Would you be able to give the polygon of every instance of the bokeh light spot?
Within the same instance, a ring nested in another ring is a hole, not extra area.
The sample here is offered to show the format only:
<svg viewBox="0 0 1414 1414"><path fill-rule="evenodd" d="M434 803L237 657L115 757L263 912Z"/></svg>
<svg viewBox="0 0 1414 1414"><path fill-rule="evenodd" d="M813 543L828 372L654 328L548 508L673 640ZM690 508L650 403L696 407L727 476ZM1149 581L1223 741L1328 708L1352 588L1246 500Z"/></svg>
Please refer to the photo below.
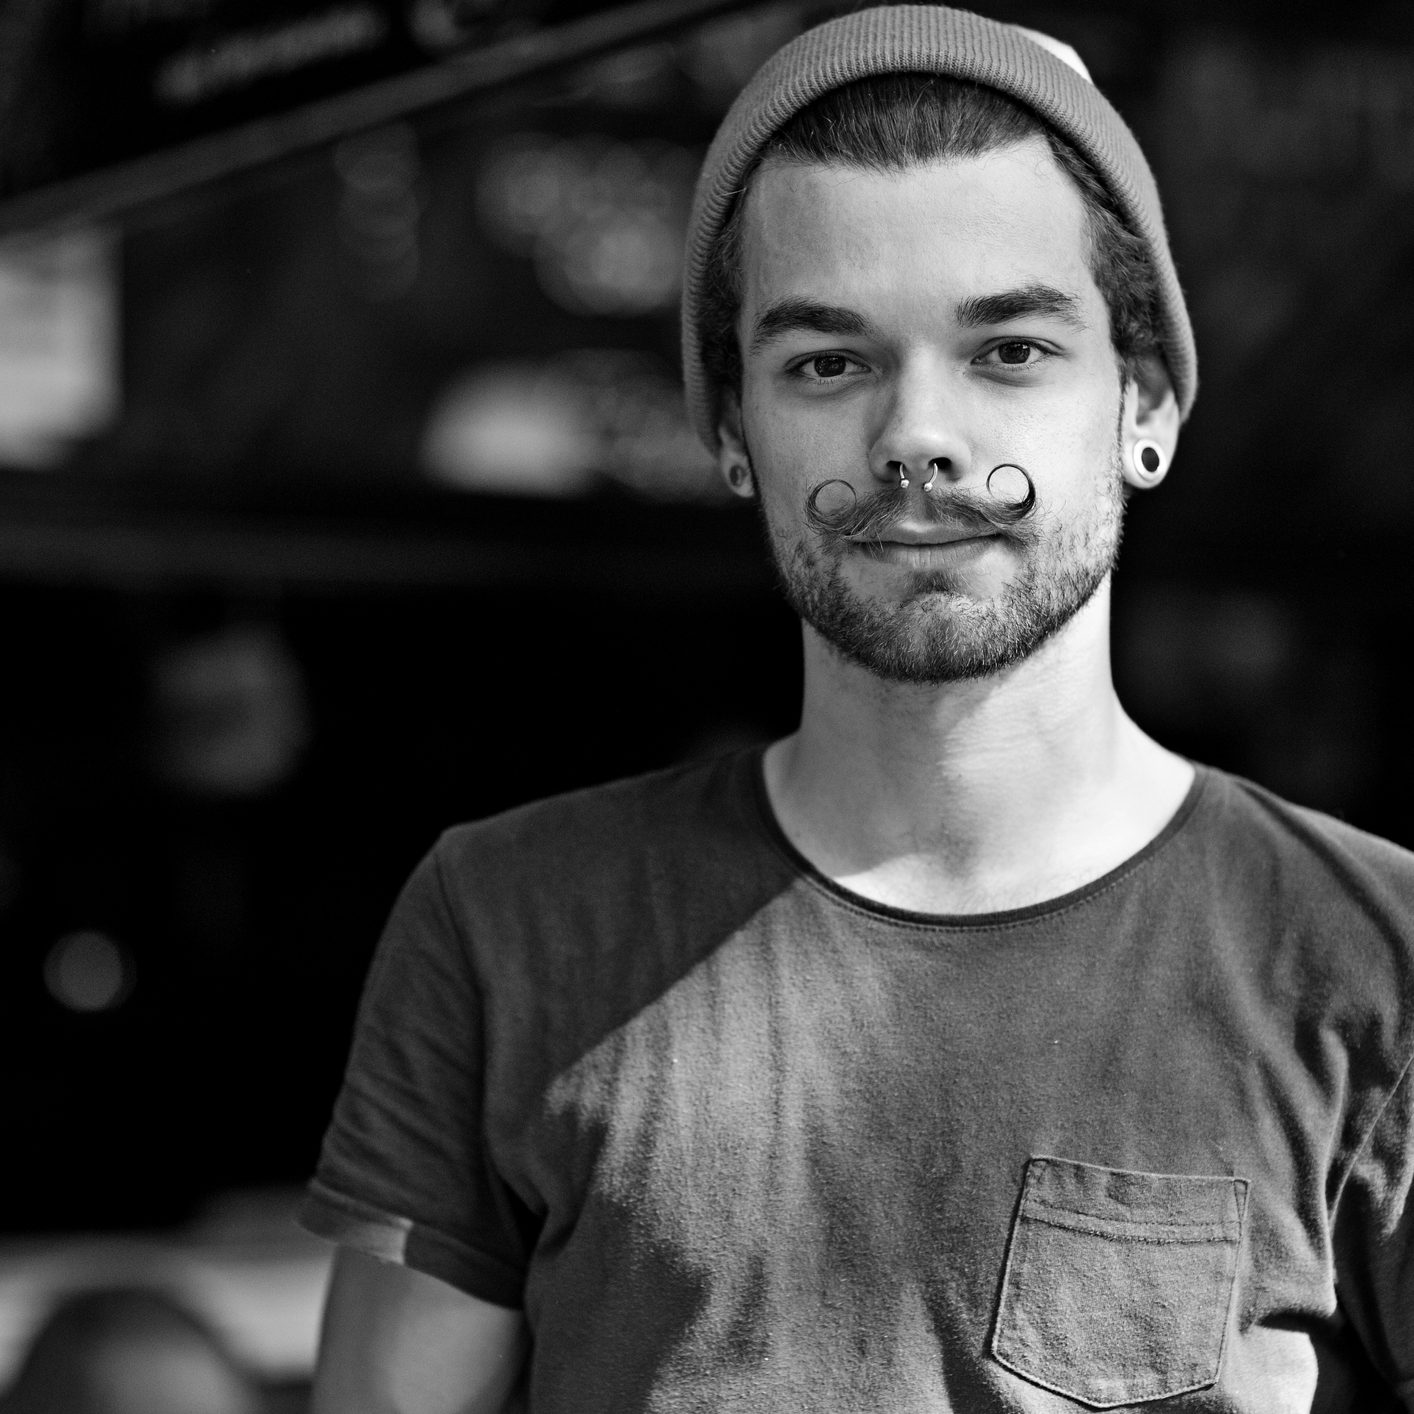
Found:
<svg viewBox="0 0 1414 1414"><path fill-rule="evenodd" d="M47 988L56 1001L72 1011L90 1013L112 1010L122 1004L131 992L135 980L132 959L125 949L106 934L91 929L65 934L56 941L45 958L44 975Z"/></svg>

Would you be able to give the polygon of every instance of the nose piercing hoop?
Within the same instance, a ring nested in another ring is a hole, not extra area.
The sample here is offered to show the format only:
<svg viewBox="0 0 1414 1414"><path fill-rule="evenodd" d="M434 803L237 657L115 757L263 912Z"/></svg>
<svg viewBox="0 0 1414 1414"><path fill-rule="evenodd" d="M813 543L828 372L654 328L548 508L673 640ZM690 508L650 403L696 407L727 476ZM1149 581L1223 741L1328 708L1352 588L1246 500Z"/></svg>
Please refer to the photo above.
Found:
<svg viewBox="0 0 1414 1414"><path fill-rule="evenodd" d="M1001 470L1013 470L1020 474L1026 485L1026 492L1021 501L1015 503L1009 508L1012 515L1019 519L1030 513L1036 502L1035 486L1028 472L1016 463L1003 463L993 467L986 480L986 487L990 495L994 477ZM929 476L920 489L929 493L936 482L942 459L934 459L929 464ZM910 485L906 464L900 460L897 464L900 489L907 489Z"/></svg>
<svg viewBox="0 0 1414 1414"><path fill-rule="evenodd" d="M921 488L926 492L931 490L936 479L940 463L939 459L935 459L929 463L930 474L928 479ZM897 463L900 489L907 489L911 483L908 476L906 463L900 461Z"/></svg>

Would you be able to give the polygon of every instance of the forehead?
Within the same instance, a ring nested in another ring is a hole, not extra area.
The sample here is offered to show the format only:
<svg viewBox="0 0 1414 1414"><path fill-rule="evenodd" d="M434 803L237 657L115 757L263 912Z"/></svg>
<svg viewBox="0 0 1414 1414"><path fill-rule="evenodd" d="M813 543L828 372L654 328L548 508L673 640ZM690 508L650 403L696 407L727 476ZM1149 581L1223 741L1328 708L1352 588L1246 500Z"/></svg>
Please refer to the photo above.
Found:
<svg viewBox="0 0 1414 1414"><path fill-rule="evenodd" d="M1040 284L1068 291L1097 308L1104 306L1088 265L1091 243L1084 204L1072 180L1058 165L1044 141L1038 138L1008 148L884 172L837 165L766 162L754 177L743 211L742 316L775 300L797 296L866 307L872 313L935 314L934 306L1000 290Z"/></svg>

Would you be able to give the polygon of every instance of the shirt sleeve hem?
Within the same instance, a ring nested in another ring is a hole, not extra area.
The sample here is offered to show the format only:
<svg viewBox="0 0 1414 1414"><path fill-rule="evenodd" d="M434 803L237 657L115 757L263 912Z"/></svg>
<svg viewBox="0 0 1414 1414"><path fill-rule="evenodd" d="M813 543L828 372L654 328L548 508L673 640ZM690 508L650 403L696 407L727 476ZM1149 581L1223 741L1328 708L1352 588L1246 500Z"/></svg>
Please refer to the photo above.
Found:
<svg viewBox="0 0 1414 1414"><path fill-rule="evenodd" d="M388 1262L396 1263L443 1281L472 1297L516 1310L523 1306L524 1274L511 1265L426 1226L339 1192L316 1180L309 1184L297 1216L298 1224L311 1234Z"/></svg>

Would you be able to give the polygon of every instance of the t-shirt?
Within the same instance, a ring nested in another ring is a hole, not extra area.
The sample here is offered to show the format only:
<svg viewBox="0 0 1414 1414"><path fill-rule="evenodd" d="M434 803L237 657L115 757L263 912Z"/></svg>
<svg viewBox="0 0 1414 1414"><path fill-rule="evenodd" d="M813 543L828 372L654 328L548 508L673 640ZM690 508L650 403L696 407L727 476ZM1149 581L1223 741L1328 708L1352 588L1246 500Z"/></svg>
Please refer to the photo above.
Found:
<svg viewBox="0 0 1414 1414"><path fill-rule="evenodd" d="M1177 1411L1376 1411L1414 1408L1414 1252L1411 1248L1411 1055L1414 1051L1414 855L1204 767L1163 834L1108 875L1050 902L988 915L930 916L866 901L815 872L779 831L765 794L759 752L746 752L523 807L446 833L406 886L372 967L349 1067L304 1216L313 1230L525 1312L532 1337L527 1396L532 1413L988 1414L1145 1406Z"/></svg>

